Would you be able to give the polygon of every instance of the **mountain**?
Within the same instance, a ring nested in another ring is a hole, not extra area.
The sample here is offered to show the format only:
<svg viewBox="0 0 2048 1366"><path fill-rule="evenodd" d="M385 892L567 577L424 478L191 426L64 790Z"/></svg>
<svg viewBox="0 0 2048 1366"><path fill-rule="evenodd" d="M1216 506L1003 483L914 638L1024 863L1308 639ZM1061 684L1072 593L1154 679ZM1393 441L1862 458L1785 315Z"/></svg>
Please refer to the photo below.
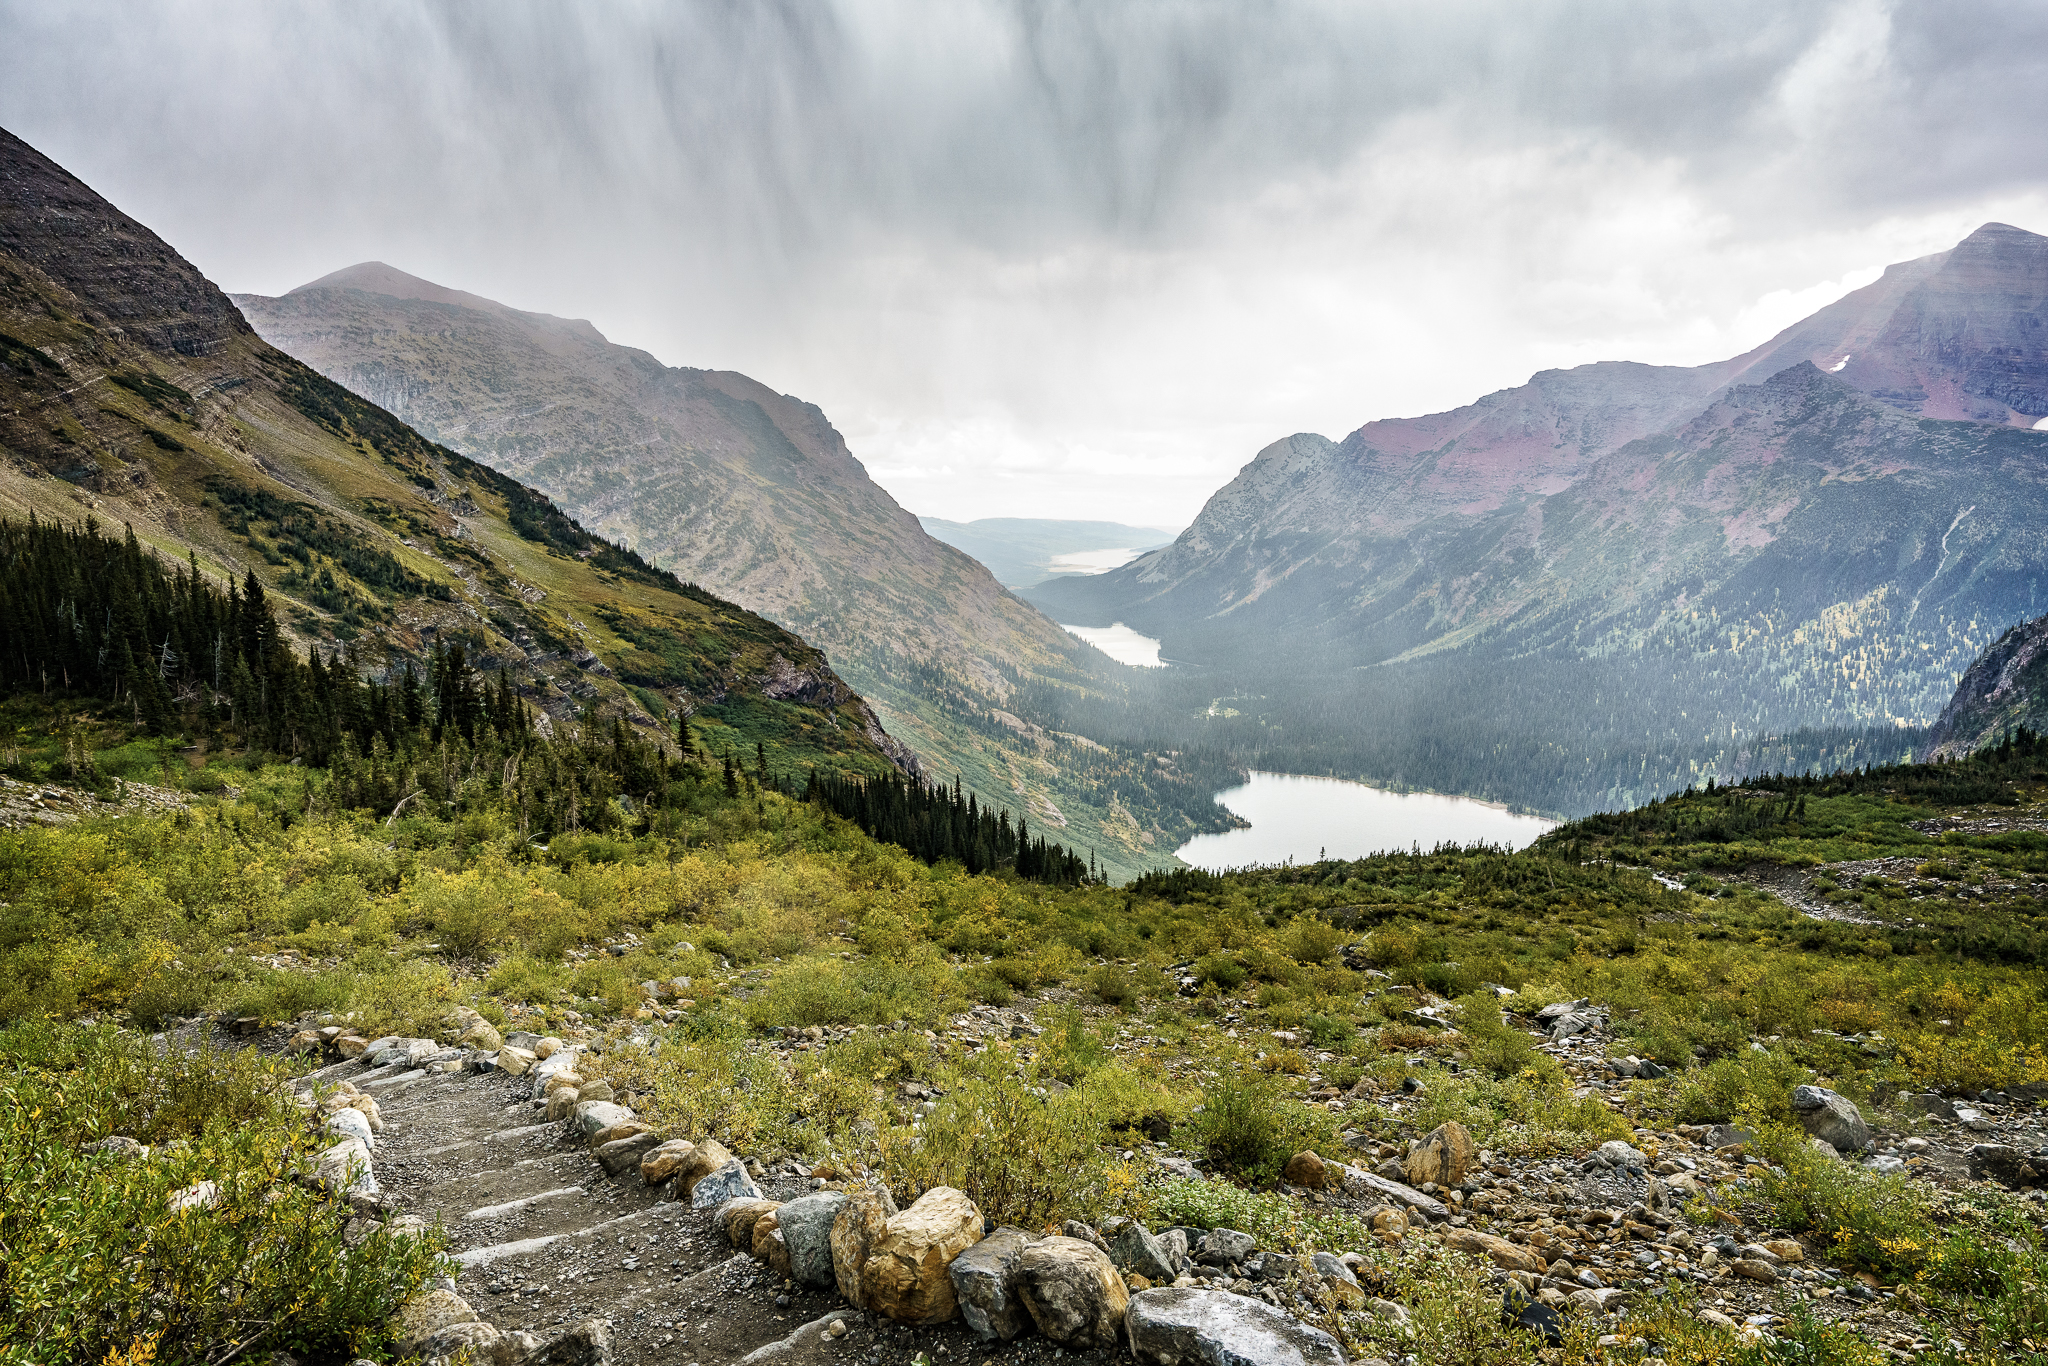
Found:
<svg viewBox="0 0 2048 1366"><path fill-rule="evenodd" d="M1965 672L1948 704L1929 728L1923 745L1928 759L1957 759L1968 755L2022 727L2038 733L2048 732L2048 616L2013 627L1991 644Z"/></svg>
<svg viewBox="0 0 2048 1366"><path fill-rule="evenodd" d="M1102 572L1137 553L1171 544L1174 533L1160 528L1135 527L1111 522L1013 518L985 518L963 523L923 515L918 519L928 534L978 559L1005 587L1026 588L1061 574Z"/></svg>
<svg viewBox="0 0 2048 1366"><path fill-rule="evenodd" d="M435 443L261 340L232 302L176 251L21 140L0 130L0 512L14 518L127 523L148 550L229 583L253 574L301 649L315 645L370 667L423 658L437 645L463 644L472 663L509 672L551 726L595 711L666 729L671 712L689 712L701 741L750 753L758 741L784 766L815 764L875 774L894 771L897 748L866 703L799 637L588 533L531 489Z"/></svg>
<svg viewBox="0 0 2048 1366"><path fill-rule="evenodd" d="M1548 373L1451 413L1369 423L1338 443L1307 433L1273 443L1216 495L1175 543L1108 574L1039 585L1029 596L1064 621L1093 625L1120 619L1209 670L1208 690L1261 697L1260 733L1233 732L1234 746L1277 748L1292 761L1373 773L1567 811L1643 798L1717 768L1742 737L1806 726L1921 725L1941 708L1957 676L2003 626L2047 609L2048 514L2041 487L2048 437L2030 429L2048 410L2048 238L1992 223L1949 251L1904 264L1741 357L1694 369L1607 363ZM1397 717L1413 743L1364 734Z"/></svg>
<svg viewBox="0 0 2048 1366"><path fill-rule="evenodd" d="M1157 764L1143 723L1077 736L1055 716L1068 695L1115 703L1129 687L1120 668L1006 590L979 562L935 538L873 481L819 409L733 372L667 367L646 352L608 342L590 323L523 311L423 280L377 262L341 270L278 297L234 296L262 336L323 374L473 459L537 487L598 533L628 543L651 560L816 642L928 770L1024 810L1044 834L1094 851L1120 877L1164 861L1184 838L1226 821L1209 798L1231 775L1214 763Z"/></svg>

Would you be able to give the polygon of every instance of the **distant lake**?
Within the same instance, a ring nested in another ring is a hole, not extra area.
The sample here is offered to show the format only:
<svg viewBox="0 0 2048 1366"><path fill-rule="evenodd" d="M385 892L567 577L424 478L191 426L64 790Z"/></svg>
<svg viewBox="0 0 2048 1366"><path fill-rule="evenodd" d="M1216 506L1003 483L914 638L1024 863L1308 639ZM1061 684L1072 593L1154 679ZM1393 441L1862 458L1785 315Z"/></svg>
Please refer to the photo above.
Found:
<svg viewBox="0 0 2048 1366"><path fill-rule="evenodd" d="M1163 667L1163 662L1159 657L1160 641L1143 636L1119 621L1108 628L1093 628L1062 624L1062 629L1095 646L1116 661L1128 665L1142 667Z"/></svg>
<svg viewBox="0 0 2048 1366"><path fill-rule="evenodd" d="M1073 574L1090 575L1104 573L1121 567L1145 552L1137 547L1123 547L1080 551L1052 556L1048 563L1049 570L1056 574Z"/></svg>
<svg viewBox="0 0 2048 1366"><path fill-rule="evenodd" d="M1502 844L1512 848L1525 847L1557 822L1513 813L1498 806L1466 798L1425 793L1397 793L1342 779L1254 772L1246 784L1219 792L1215 801L1251 822L1251 828L1196 836L1174 852L1187 863L1214 871L1250 865L1314 862L1318 857L1353 858L1420 845L1425 851L1442 842Z"/></svg>

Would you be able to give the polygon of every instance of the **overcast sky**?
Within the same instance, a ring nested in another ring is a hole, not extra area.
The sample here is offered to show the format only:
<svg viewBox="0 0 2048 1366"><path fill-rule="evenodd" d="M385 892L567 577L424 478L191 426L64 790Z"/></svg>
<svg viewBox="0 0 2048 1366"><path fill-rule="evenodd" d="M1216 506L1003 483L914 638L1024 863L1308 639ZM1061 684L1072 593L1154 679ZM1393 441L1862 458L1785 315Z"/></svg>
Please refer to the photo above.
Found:
<svg viewBox="0 0 2048 1366"><path fill-rule="evenodd" d="M1078 516L1178 527L1264 443L1302 429L1338 437L1369 419L1451 408L1545 368L1610 358L1693 364L1740 352L1898 260L1939 250L1991 218L2048 232L2048 9L2039 3L1401 3L1002 3L446 4L0 3L0 121L156 230L226 289L274 293L367 258L520 307L577 317L672 364L736 369L822 405L875 476L910 509L945 516Z"/></svg>

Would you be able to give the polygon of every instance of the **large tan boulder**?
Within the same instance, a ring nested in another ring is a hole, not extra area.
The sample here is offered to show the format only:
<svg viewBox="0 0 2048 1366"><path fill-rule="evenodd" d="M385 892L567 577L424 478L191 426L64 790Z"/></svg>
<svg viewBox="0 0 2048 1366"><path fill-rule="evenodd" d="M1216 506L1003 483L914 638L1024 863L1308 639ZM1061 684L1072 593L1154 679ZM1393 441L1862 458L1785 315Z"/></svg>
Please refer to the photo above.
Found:
<svg viewBox="0 0 2048 1366"><path fill-rule="evenodd" d="M392 1325L402 1351L411 1351L437 1331L458 1324L471 1324L479 1322L479 1317L466 1300L446 1289L434 1289L416 1295L405 1303L394 1317Z"/></svg>
<svg viewBox="0 0 2048 1366"><path fill-rule="evenodd" d="M980 1239L984 1222L979 1208L961 1191L940 1186L925 1193L909 1209L887 1216L880 1192L860 1192L847 1203L835 1222L832 1238L835 1275L848 1299L860 1307L907 1324L935 1324L952 1319L958 1308L948 1267L955 1257ZM847 1293L850 1278L855 1293Z"/></svg>
<svg viewBox="0 0 2048 1366"><path fill-rule="evenodd" d="M1416 1187L1431 1183L1441 1187L1453 1187L1463 1183L1477 1155L1476 1146L1464 1126L1455 1121L1448 1121L1430 1132L1407 1158L1404 1165L1409 1184Z"/></svg>
<svg viewBox="0 0 2048 1366"><path fill-rule="evenodd" d="M1496 1236L1471 1229L1448 1229L1443 1234L1443 1244L1454 1249L1488 1256L1499 1266L1510 1271L1543 1271L1545 1264L1537 1254Z"/></svg>
<svg viewBox="0 0 2048 1366"><path fill-rule="evenodd" d="M1283 1180L1289 1184L1312 1190L1322 1190L1328 1182L1328 1176L1325 1165L1315 1152L1304 1150L1290 1159L1283 1172Z"/></svg>
<svg viewBox="0 0 2048 1366"><path fill-rule="evenodd" d="M647 1153L641 1161L641 1175L644 1183L651 1186L663 1184L671 1179L695 1151L695 1145L687 1140L670 1138Z"/></svg>
<svg viewBox="0 0 2048 1366"><path fill-rule="evenodd" d="M1017 1295L1039 1331L1056 1344L1076 1351L1117 1346L1131 1296L1108 1255L1089 1241L1055 1235L1024 1248L1017 1263Z"/></svg>
<svg viewBox="0 0 2048 1366"><path fill-rule="evenodd" d="M674 1198L686 1199L693 1194L698 1183L734 1159L733 1154L716 1140L706 1139L694 1145L690 1155L683 1161L674 1174Z"/></svg>

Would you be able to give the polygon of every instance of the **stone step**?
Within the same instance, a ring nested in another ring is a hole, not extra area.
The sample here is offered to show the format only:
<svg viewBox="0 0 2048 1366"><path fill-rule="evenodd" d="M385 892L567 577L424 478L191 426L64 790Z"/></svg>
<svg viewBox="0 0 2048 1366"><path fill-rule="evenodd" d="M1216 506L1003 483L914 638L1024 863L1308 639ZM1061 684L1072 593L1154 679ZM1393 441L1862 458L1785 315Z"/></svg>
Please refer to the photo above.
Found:
<svg viewBox="0 0 2048 1366"><path fill-rule="evenodd" d="M462 1216L465 1221L474 1221L498 1218L547 1200L568 1196L582 1196L586 1193L581 1186L568 1186L553 1189L499 1204L486 1206L475 1209Z"/></svg>

